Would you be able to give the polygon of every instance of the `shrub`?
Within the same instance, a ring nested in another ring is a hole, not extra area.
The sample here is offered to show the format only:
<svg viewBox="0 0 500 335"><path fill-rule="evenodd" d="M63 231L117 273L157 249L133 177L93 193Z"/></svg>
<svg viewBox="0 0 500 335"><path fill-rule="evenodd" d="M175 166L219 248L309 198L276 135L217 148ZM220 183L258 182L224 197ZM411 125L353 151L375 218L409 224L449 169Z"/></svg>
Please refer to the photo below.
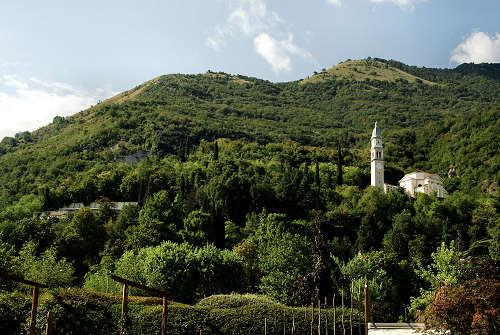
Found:
<svg viewBox="0 0 500 335"><path fill-rule="evenodd" d="M454 286L446 285L439 288L435 291L435 297L433 301L427 308L421 318L434 327L450 330L452 334L460 335L463 334L495 334L500 328L500 281L495 279L479 279L467 281L463 285Z"/></svg>
<svg viewBox="0 0 500 335"><path fill-rule="evenodd" d="M8 335L13 334L20 334L23 332L25 320L29 317L31 301L32 300L28 297L18 293L8 293L0 291L0 334Z"/></svg>
<svg viewBox="0 0 500 335"><path fill-rule="evenodd" d="M246 270L243 258L235 253L225 250L221 251L211 244L204 247L195 247L186 243L178 244L171 242L165 242L158 246L142 248L136 254L132 251L126 252L116 263L115 274L151 287L174 294L176 300L187 303L192 303L201 298L214 294L238 292L244 291L247 286L247 279ZM87 275L84 287L105 292L106 272L101 269ZM144 295L148 293L132 288L131 295ZM109 285L111 292L118 293L115 285Z"/></svg>
<svg viewBox="0 0 500 335"><path fill-rule="evenodd" d="M207 301L238 301L243 302L240 307L231 307L222 303L225 308L215 308L204 306L191 306L175 303L169 303L167 311L167 330L169 335L190 335L199 334L200 330L205 334L233 334L248 335L264 332L264 322L267 321L267 329L270 334L282 333L284 327L289 334L292 328L292 321L295 325L295 334L308 334L312 329L316 330L318 323L318 309L314 308L313 319L311 321L311 308L292 308L272 302L265 298L256 296L230 296L208 297ZM90 335L119 334L120 327L121 297L108 295L77 289L58 289L59 290L44 293L40 298L37 321L37 329L42 332L48 310L53 311L53 334L59 334ZM126 334L161 334L161 300L157 298L148 298L130 297L126 326ZM30 298L13 294L0 295L0 334L18 334L28 328L30 304ZM322 309L322 330L325 325L325 318L328 317L330 331L333 327L333 310ZM340 308L337 312L337 332L340 328ZM359 320L359 315L355 310L354 321ZM357 329L357 322L353 326Z"/></svg>
<svg viewBox="0 0 500 335"><path fill-rule="evenodd" d="M213 295L209 297L203 299L198 302L196 306L200 306L214 308L235 308L249 305L254 304L275 304L277 303L267 297L253 294L232 294L230 295Z"/></svg>

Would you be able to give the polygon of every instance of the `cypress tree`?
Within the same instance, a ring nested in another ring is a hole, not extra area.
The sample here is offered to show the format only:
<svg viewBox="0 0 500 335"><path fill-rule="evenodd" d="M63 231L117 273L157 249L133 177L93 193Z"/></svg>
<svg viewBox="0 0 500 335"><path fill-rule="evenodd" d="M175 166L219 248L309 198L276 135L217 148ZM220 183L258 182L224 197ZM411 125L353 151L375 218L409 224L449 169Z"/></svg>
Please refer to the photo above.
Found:
<svg viewBox="0 0 500 335"><path fill-rule="evenodd" d="M217 161L218 161L219 155L218 141L216 140L214 144L214 160Z"/></svg>
<svg viewBox="0 0 500 335"><path fill-rule="evenodd" d="M337 145L337 150L338 154L337 161L337 183L338 185L342 185L343 183L343 173L342 169L343 165L343 158L342 153L341 142L339 138Z"/></svg>

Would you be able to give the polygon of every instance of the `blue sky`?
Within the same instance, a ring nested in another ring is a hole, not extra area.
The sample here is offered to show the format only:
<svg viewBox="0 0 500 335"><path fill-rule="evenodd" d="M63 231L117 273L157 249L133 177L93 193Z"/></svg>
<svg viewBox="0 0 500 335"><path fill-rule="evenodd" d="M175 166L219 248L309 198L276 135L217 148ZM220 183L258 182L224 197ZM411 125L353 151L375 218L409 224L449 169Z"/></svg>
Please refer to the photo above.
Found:
<svg viewBox="0 0 500 335"><path fill-rule="evenodd" d="M500 1L496 0L199 0L108 0L104 1L30 0L11 1L1 0L0 8L0 138L25 130L33 130L51 121L54 116L73 114L101 100L162 74L177 73L202 73L210 70L258 77L274 81L287 81L301 79L322 68L328 68L343 60L376 57L399 60L407 64L430 67L453 67L463 62L500 62Z"/></svg>

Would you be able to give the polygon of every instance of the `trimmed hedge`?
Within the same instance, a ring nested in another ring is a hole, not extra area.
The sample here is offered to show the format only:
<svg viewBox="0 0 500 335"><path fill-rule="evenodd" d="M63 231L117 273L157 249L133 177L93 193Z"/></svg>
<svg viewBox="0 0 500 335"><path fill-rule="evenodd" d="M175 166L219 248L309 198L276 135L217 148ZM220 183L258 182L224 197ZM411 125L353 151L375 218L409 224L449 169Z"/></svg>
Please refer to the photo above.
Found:
<svg viewBox="0 0 500 335"><path fill-rule="evenodd" d="M29 316L31 305L31 298L19 293L9 293L0 291L0 334L19 334L23 333L25 321Z"/></svg>
<svg viewBox="0 0 500 335"><path fill-rule="evenodd" d="M264 333L264 320L267 319L267 334L282 334L284 326L289 334L294 321L296 334L311 334L311 308L292 308L273 302L266 298L248 295L211 296L196 306L191 306L174 303L169 304L167 315L167 327L169 335L199 335L201 330L203 334L235 334L246 335ZM54 334L118 334L120 327L121 297L76 289L66 289L46 293L40 297L37 326L41 331L45 325L47 310L53 311ZM129 317L125 324L127 334L161 334L161 298L139 298L131 297L128 310ZM27 327L29 321L30 301L29 297L22 297L18 295L6 294L0 297L0 307L2 320L12 320L8 327L0 328L2 334L17 334ZM317 333L318 321L318 312L315 308L312 326ZM330 331L332 331L333 311L329 308L328 313ZM341 310L337 309L337 331L341 329L340 318ZM326 312L322 309L322 330L324 332ZM354 321L359 319L356 311ZM22 317L13 317L20 312ZM350 319L346 309L346 320ZM353 329L357 332L357 323ZM217 304L218 308L209 307ZM347 332L350 330L346 321Z"/></svg>
<svg viewBox="0 0 500 335"><path fill-rule="evenodd" d="M277 304L276 302L267 297L254 294L232 294L230 295L213 295L209 297L203 299L198 302L196 306L200 306L214 308L235 308L244 306L252 304Z"/></svg>

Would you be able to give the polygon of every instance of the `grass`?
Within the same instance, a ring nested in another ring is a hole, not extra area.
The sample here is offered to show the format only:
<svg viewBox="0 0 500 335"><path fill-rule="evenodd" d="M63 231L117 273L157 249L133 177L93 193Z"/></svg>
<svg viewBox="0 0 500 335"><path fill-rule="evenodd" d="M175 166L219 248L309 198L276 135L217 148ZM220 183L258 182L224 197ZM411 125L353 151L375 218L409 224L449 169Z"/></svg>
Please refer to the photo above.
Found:
<svg viewBox="0 0 500 335"><path fill-rule="evenodd" d="M334 79L343 79L357 81L372 80L376 80L394 82L398 80L405 80L412 83L420 81L428 85L436 85L436 83L417 77L379 61L366 59L364 60L360 60L348 61L340 63L338 65L323 71L301 81L300 84L314 83L328 81Z"/></svg>

